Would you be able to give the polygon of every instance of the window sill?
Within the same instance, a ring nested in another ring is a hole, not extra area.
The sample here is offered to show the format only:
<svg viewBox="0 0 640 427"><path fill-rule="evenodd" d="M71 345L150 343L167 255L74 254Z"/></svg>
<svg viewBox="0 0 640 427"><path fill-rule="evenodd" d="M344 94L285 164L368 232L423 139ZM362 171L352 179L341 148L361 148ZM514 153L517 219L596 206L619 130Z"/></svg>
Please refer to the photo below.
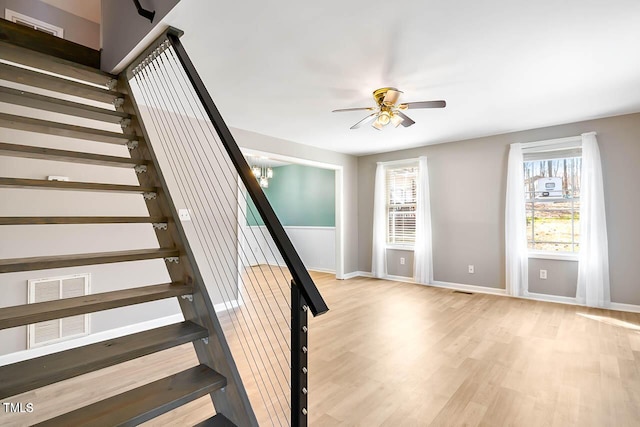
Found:
<svg viewBox="0 0 640 427"><path fill-rule="evenodd" d="M528 252L528 258L541 259L558 260L569 261L573 261L577 262L579 259L579 255L570 253L562 253L540 252Z"/></svg>
<svg viewBox="0 0 640 427"><path fill-rule="evenodd" d="M414 251L414 246L400 245L388 245L387 244L386 249L394 250L413 251Z"/></svg>

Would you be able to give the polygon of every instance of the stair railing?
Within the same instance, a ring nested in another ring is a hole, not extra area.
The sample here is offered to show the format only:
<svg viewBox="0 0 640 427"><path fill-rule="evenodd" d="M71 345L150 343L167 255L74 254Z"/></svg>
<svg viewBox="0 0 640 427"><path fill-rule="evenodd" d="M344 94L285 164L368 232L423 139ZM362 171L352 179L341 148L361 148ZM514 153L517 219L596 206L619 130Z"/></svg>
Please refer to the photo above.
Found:
<svg viewBox="0 0 640 427"><path fill-rule="evenodd" d="M214 293L222 300L219 315L235 360L245 358L237 364L258 421L275 425L308 425L308 310L315 316L325 313L328 308L218 110L180 40L181 31L169 28L140 55L125 71L128 89L136 105L155 163L160 165L159 175L173 182L167 196L175 217L177 201L189 206L192 215L190 228L176 221L178 227L187 237L187 245L200 247L200 258L189 248L187 254L195 265L210 269L206 284L215 285ZM241 242L268 242L256 251ZM250 219L257 223L258 217L264 222L264 227L249 227ZM283 258L284 266L277 264L275 251ZM256 209L246 209L250 199ZM196 281L206 281L199 276Z"/></svg>

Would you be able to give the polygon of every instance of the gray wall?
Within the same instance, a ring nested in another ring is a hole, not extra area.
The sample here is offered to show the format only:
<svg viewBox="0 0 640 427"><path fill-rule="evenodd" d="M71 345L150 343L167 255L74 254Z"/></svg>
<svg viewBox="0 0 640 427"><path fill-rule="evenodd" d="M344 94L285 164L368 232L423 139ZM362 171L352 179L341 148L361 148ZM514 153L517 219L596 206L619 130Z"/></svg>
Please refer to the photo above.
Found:
<svg viewBox="0 0 640 427"><path fill-rule="evenodd" d="M529 263L528 288L531 293L545 294L572 297L576 297L576 287L578 271L578 261L565 261L542 259L530 258ZM540 279L540 270L547 270L547 279Z"/></svg>
<svg viewBox="0 0 640 427"><path fill-rule="evenodd" d="M151 33L168 12L172 10L179 0L140 0L142 7L156 12L153 23L138 14L133 1L129 0L102 0L102 44L101 69L110 72L142 41L144 37Z"/></svg>
<svg viewBox="0 0 640 427"><path fill-rule="evenodd" d="M0 227L0 259L35 256L98 252L157 247L158 243L150 224L111 224L107 225L37 225ZM144 216L148 214L144 201L139 195L43 190L30 190L2 188L0 192L0 216ZM4 274L0 274L0 284L3 290L0 307L27 304L27 280L83 273L92 273L91 293L96 293L167 282L169 278L163 260L152 260L113 264ZM0 176L37 179L45 179L49 175L67 176L74 181L98 182L135 185L137 181L133 170L41 160L27 159L0 156ZM91 314L91 332L95 333L180 313L176 299L165 300ZM0 128L0 140L21 144L121 156L128 156L127 147L51 136ZM85 126L98 125L92 121L76 119L53 113L41 112L0 103L0 112L24 115ZM26 326L0 331L0 355L26 349ZM119 125L101 125L104 130L118 130Z"/></svg>
<svg viewBox="0 0 640 427"><path fill-rule="evenodd" d="M344 205L344 262L345 274L358 270L358 187L357 183L358 175L358 162L356 157L300 144L232 127L231 131L239 146L249 149L264 151L270 153L277 154L342 166L344 191L343 195Z"/></svg>
<svg viewBox="0 0 640 427"><path fill-rule="evenodd" d="M396 249L387 249L386 253L387 257L387 275L411 278L413 277L413 261L414 255L413 251ZM404 264L401 262L404 257Z"/></svg>
<svg viewBox="0 0 640 427"><path fill-rule="evenodd" d="M99 24L49 5L38 0L0 0L0 16L4 18L6 8L56 26L60 27L64 29L64 39L98 50L100 49L100 26Z"/></svg>
<svg viewBox="0 0 640 427"><path fill-rule="evenodd" d="M609 243L609 257L612 301L640 305L640 265L637 261L637 246L640 239L640 226L637 220L640 202L640 114L632 114L449 143L362 157L358 158L358 217L359 253L358 270L371 271L371 258L373 191L376 162L428 156L430 180L433 239L434 279L438 281L476 285L494 288L505 288L504 239L504 212L508 147L510 143L550 139L578 135L584 132L596 131L602 158ZM548 270L549 278L545 281L533 280L529 291L556 295L575 296L575 262L543 260L531 260L530 267L537 275L542 267ZM466 267L474 263L476 274L469 274Z"/></svg>

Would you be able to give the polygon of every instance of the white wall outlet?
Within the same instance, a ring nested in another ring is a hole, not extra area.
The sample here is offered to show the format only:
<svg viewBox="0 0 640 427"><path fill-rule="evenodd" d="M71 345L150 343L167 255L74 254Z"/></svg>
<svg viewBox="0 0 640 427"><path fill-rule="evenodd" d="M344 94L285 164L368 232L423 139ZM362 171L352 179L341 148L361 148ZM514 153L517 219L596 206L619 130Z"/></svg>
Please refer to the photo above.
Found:
<svg viewBox="0 0 640 427"><path fill-rule="evenodd" d="M400 263L401 265L405 265L405 258L403 257L400 258Z"/></svg>
<svg viewBox="0 0 640 427"><path fill-rule="evenodd" d="M475 265L468 265L468 273L470 274L474 274L475 271L474 266Z"/></svg>
<svg viewBox="0 0 640 427"><path fill-rule="evenodd" d="M545 270L541 269L540 272L540 279L547 279L547 270Z"/></svg>
<svg viewBox="0 0 640 427"><path fill-rule="evenodd" d="M47 179L49 181L69 181L69 177L63 176L48 176Z"/></svg>
<svg viewBox="0 0 640 427"><path fill-rule="evenodd" d="M182 221L191 221L191 218L189 209L179 209L179 219Z"/></svg>

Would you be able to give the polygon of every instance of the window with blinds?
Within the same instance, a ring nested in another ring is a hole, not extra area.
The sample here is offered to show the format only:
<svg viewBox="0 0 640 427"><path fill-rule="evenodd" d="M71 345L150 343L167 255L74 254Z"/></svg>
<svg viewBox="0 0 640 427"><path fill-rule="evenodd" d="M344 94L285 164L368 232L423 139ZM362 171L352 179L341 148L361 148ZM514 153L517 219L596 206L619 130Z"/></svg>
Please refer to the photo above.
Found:
<svg viewBox="0 0 640 427"><path fill-rule="evenodd" d="M409 166L389 168L386 171L387 211L387 243L393 245L413 245L415 241L416 213L417 206L416 197L416 184L418 168L417 166Z"/></svg>
<svg viewBox="0 0 640 427"><path fill-rule="evenodd" d="M31 324L28 328L28 342L29 348L37 347L62 341L89 334L89 315L79 315ZM37 303L87 295L89 291L90 274L82 274L69 276L28 280L29 295L28 303Z"/></svg>

